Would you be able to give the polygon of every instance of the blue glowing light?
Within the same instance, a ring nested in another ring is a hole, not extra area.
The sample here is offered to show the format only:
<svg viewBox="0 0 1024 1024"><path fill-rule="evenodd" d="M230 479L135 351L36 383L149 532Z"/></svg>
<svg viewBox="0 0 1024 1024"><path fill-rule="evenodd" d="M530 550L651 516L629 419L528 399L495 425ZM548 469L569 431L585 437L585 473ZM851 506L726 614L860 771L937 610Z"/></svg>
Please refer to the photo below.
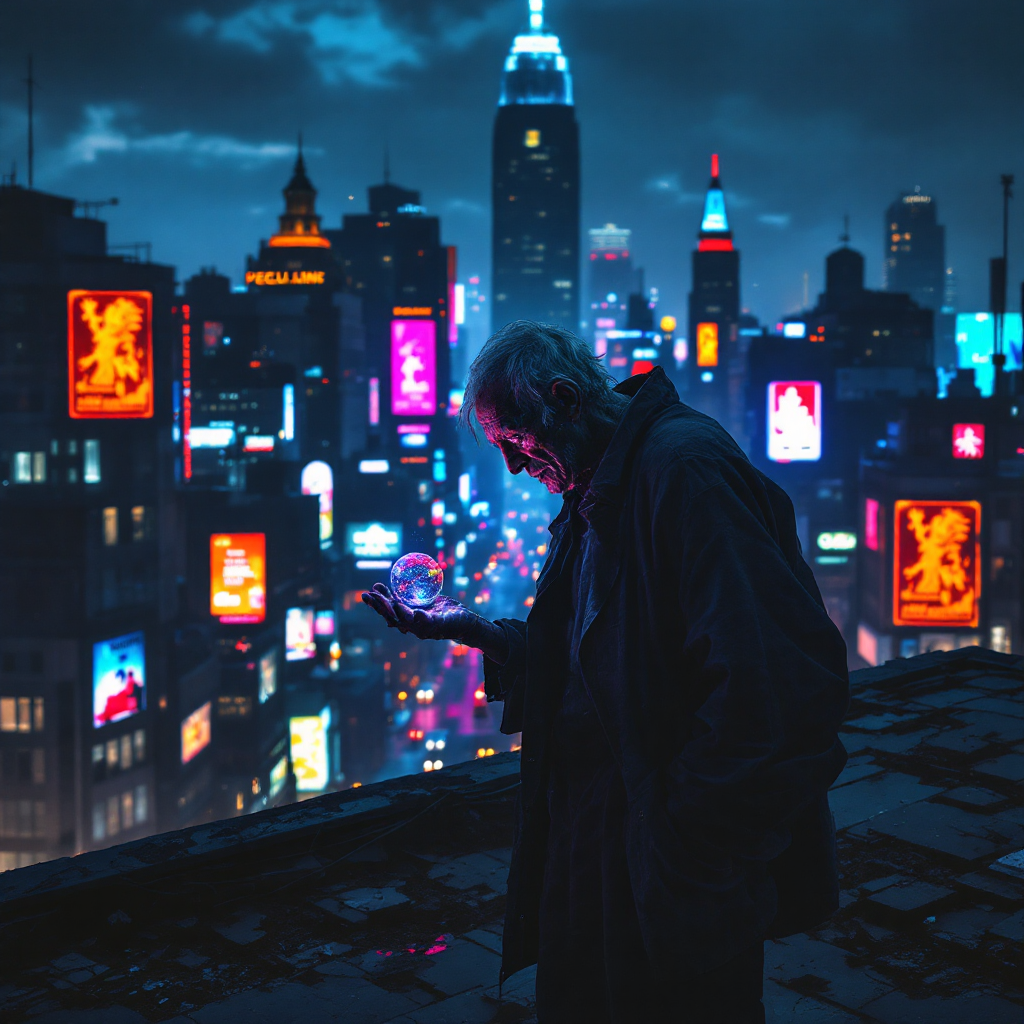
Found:
<svg viewBox="0 0 1024 1024"><path fill-rule="evenodd" d="M701 225L701 232L727 232L729 229L725 206L724 194L720 188L710 188L706 195L703 218Z"/></svg>

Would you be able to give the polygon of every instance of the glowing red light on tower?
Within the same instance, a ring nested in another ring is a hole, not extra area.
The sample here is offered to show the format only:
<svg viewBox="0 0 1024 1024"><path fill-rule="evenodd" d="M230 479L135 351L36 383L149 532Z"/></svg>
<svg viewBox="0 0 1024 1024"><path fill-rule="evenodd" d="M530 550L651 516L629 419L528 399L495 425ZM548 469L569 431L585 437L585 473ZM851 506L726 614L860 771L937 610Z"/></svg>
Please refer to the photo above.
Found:
<svg viewBox="0 0 1024 1024"><path fill-rule="evenodd" d="M719 160L717 152L716 154L712 154L711 172L712 178L719 178Z"/></svg>

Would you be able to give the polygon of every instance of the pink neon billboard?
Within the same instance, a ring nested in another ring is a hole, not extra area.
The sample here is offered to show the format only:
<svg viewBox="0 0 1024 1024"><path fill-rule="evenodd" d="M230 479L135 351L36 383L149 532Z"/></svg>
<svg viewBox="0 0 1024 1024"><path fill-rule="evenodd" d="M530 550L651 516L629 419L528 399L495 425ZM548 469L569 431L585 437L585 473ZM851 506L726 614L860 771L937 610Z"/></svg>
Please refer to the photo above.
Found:
<svg viewBox="0 0 1024 1024"><path fill-rule="evenodd" d="M395 416L432 415L436 414L436 322L428 319L416 320L395 319L391 324L391 412Z"/></svg>

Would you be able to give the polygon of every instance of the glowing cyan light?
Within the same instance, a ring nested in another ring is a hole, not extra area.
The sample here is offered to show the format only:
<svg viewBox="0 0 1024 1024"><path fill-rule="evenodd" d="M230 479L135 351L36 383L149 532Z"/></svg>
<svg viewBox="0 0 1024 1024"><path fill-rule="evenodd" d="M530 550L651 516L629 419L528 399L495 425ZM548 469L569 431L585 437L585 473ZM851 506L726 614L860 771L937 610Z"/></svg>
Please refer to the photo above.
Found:
<svg viewBox="0 0 1024 1024"><path fill-rule="evenodd" d="M708 232L725 232L729 230L723 192L720 188L710 188L706 195L703 219L701 225L701 231Z"/></svg>
<svg viewBox="0 0 1024 1024"><path fill-rule="evenodd" d="M400 557L392 566L390 579L392 592L401 603L414 607L426 607L432 604L440 593L443 582L443 571L436 561L428 554L413 552Z"/></svg>

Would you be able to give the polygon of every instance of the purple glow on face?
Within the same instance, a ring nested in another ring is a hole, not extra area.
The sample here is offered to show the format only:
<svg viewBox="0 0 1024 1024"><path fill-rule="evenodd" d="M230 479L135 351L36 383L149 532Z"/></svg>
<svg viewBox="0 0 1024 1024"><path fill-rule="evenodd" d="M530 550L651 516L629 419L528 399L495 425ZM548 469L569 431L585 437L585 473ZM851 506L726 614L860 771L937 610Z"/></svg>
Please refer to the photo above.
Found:
<svg viewBox="0 0 1024 1024"><path fill-rule="evenodd" d="M393 320L391 324L391 395L392 413L397 416L432 415L436 414L436 323L432 320Z"/></svg>

